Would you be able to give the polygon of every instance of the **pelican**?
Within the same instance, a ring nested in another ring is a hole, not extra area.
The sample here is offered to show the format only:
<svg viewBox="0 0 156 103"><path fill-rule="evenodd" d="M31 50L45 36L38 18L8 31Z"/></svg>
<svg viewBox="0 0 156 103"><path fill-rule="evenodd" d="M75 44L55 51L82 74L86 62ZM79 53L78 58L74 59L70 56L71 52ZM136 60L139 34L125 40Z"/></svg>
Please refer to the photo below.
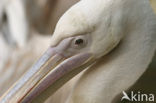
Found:
<svg viewBox="0 0 156 103"><path fill-rule="evenodd" d="M36 0L38 1L34 0L24 0L29 20L30 23L34 30L35 28L39 33L44 34L51 34L54 30L55 26L58 21L58 20L66 10L74 4L80 0L70 0L66 1L62 0Z"/></svg>
<svg viewBox="0 0 156 103"><path fill-rule="evenodd" d="M69 9L60 19L57 24L55 30L51 39L50 45L48 49L32 68L25 73L0 99L0 103L30 103L28 102L40 103L44 102L49 96L55 93L57 89L58 89L69 80L79 73L82 72L82 73L78 75L77 80L68 98L63 102L66 103L111 103L114 97L134 84L138 79L145 71L151 61L155 51L156 47L156 17L152 9L148 0L88 0L81 0L76 4Z"/></svg>
<svg viewBox="0 0 156 103"><path fill-rule="evenodd" d="M29 35L29 29L27 21L27 19L24 6L23 2L20 0L3 0L1 1L0 14L0 30L4 33L2 33L8 43L12 45L12 44L17 46L18 47L24 47L26 44L27 39Z"/></svg>

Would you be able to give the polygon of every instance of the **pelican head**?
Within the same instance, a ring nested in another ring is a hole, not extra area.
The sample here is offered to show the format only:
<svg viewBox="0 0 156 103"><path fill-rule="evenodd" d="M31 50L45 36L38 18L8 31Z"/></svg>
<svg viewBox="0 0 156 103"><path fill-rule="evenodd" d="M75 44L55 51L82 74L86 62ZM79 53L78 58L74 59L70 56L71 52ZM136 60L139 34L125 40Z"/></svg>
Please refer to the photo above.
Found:
<svg viewBox="0 0 156 103"><path fill-rule="evenodd" d="M124 25L122 25L124 21L122 17L122 13L118 8L118 13L114 10L108 9L114 1L111 2L107 1L98 1L96 5L93 0L86 1L88 0L82 0L72 7L62 16L58 22L53 35L51 39L50 47L48 49L44 54L38 61L20 80L15 83L11 89L1 97L1 103L18 103L16 102L26 103L34 101L40 99L41 101L48 97L48 96L52 94L62 85L74 76L95 62L101 57L105 55L113 49L120 41L123 36Z"/></svg>

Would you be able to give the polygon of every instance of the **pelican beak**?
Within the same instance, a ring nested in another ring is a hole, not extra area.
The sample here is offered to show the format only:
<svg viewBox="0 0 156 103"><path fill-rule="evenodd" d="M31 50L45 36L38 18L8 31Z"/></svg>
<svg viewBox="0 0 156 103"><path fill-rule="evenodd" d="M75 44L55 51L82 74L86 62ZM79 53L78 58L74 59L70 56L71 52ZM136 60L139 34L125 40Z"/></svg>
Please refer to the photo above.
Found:
<svg viewBox="0 0 156 103"><path fill-rule="evenodd" d="M70 40L65 40L67 41L64 41L59 45L55 47L50 47L44 54L31 69L26 72L25 75L16 82L0 99L0 103L31 103L29 102L41 103L51 95L59 88L64 84L70 79L83 70L91 64L93 63L93 58L91 54L87 52L71 53L65 50L68 48Z"/></svg>

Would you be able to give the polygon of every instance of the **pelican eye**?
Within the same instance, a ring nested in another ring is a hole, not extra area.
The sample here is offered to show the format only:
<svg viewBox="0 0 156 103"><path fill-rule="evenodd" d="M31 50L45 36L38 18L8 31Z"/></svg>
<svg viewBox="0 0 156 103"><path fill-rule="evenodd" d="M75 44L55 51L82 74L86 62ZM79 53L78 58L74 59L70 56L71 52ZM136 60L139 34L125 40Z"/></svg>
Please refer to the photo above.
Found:
<svg viewBox="0 0 156 103"><path fill-rule="evenodd" d="M71 47L77 49L85 48L86 47L88 43L88 39L86 35L81 35L83 36L78 36L74 37L74 38L71 44Z"/></svg>
<svg viewBox="0 0 156 103"><path fill-rule="evenodd" d="M82 39L78 39L76 40L75 41L75 45L80 45L84 43L84 40Z"/></svg>

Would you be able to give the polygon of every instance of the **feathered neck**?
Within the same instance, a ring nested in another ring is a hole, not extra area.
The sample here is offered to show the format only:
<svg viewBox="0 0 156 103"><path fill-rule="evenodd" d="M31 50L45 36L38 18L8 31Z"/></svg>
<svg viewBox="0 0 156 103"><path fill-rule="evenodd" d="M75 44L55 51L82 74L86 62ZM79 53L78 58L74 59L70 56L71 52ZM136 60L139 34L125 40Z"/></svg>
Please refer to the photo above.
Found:
<svg viewBox="0 0 156 103"><path fill-rule="evenodd" d="M83 73L79 80L73 89L72 95L69 100L68 103L72 101L80 103L103 103L104 100L105 102L106 103L110 103L117 94L122 93L122 91L127 89L135 83L142 74L143 74L150 63L155 52L156 46L156 19L148 0L141 1L141 0L136 1L134 0L125 0L127 1L124 7L127 7L122 11L125 12L125 18L127 18L125 34L125 36L118 46L110 53L107 55L103 57L87 70Z"/></svg>

